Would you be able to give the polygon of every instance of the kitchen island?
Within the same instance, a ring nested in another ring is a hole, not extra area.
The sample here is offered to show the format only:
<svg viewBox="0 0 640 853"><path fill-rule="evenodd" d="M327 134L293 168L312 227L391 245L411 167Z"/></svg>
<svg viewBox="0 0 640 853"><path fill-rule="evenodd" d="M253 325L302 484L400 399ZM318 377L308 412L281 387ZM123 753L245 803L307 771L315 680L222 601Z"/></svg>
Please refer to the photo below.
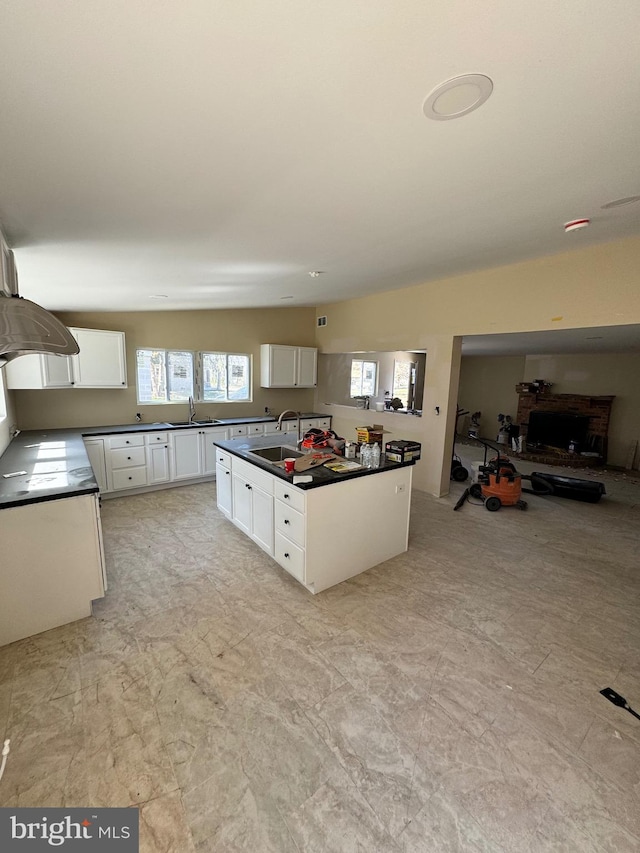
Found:
<svg viewBox="0 0 640 853"><path fill-rule="evenodd" d="M217 506L222 513L310 592L317 593L407 551L413 462L402 463L386 462L378 469L362 469L345 473L336 473L323 466L304 471L311 481L294 483L294 474L287 474L282 468L257 456L255 452L287 442L272 435L243 441L216 441Z"/></svg>

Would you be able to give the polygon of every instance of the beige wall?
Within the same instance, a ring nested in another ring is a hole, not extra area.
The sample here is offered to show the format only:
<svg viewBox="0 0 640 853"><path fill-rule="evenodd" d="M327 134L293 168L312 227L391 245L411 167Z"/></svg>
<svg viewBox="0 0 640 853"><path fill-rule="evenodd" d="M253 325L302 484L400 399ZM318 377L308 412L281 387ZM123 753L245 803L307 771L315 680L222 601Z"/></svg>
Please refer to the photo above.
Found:
<svg viewBox="0 0 640 853"><path fill-rule="evenodd" d="M640 238L636 237L510 265L488 269L361 298L319 306L317 313L327 315L327 325L316 329L316 341L321 352L328 353L378 350L423 350L427 352L427 380L421 428L423 449L438 459L429 461L429 471L420 481L420 487L435 494L445 494L448 488L447 470L459 377L455 372L457 340L466 335L640 323ZM449 373L453 382L447 388L442 382ZM435 416L433 405L440 405L441 416ZM435 479L438 469L443 473L438 483ZM443 429L443 412L447 429Z"/></svg>
<svg viewBox="0 0 640 853"><path fill-rule="evenodd" d="M70 326L124 331L126 336L128 388L109 390L73 389L14 392L18 424L21 429L120 424L134 422L136 412L142 412L144 422L185 420L188 414L186 404L156 406L143 405L136 403L135 348L153 347L173 349L214 350L251 353L253 357L253 402L224 404L202 403L197 405L197 415L207 417L261 416L267 406L276 414L287 408L303 411L312 410L314 402L314 390L276 390L260 388L260 344L267 343L314 346L315 310L306 308L280 308L276 309L166 312L98 313L70 313L58 314L64 323Z"/></svg>
<svg viewBox="0 0 640 853"><path fill-rule="evenodd" d="M525 363L523 378L526 382L540 377L553 383L552 392L594 395L615 395L610 422L608 444L608 462L612 465L624 467L630 443L640 439L640 353L596 354L528 356Z"/></svg>
<svg viewBox="0 0 640 853"><path fill-rule="evenodd" d="M460 381L458 397L460 406L472 412L481 411L481 435L491 440L496 440L499 428L497 417L499 413L512 415L515 423L518 405L518 396L515 390L516 384L522 381L525 367L525 356L504 357L498 356L475 356L461 358ZM459 425L462 431L463 425L462 418Z"/></svg>

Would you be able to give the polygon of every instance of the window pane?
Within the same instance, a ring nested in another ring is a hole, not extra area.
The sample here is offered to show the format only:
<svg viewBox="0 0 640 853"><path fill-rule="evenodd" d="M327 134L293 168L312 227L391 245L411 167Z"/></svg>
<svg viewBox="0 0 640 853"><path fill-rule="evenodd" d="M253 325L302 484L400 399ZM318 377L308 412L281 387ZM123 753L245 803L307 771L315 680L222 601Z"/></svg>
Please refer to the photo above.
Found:
<svg viewBox="0 0 640 853"><path fill-rule="evenodd" d="M362 388L361 395L375 396L376 392L376 382L377 362L362 362Z"/></svg>
<svg viewBox="0 0 640 853"><path fill-rule="evenodd" d="M226 355L223 353L202 353L202 365L203 377L202 388L204 401L224 401L226 398L226 387L227 383L226 366Z"/></svg>
<svg viewBox="0 0 640 853"><path fill-rule="evenodd" d="M395 361L394 370L393 389L392 393L393 397L397 397L403 402L403 407L407 407L408 403L409 388L412 365L412 362L399 362Z"/></svg>
<svg viewBox="0 0 640 853"><path fill-rule="evenodd" d="M138 398L139 402L158 403L167 402L166 388L165 350L137 350L137 372Z"/></svg>
<svg viewBox="0 0 640 853"><path fill-rule="evenodd" d="M350 397L362 396L362 370L363 362L359 360L352 360L351 370Z"/></svg>
<svg viewBox="0 0 640 853"><path fill-rule="evenodd" d="M189 396L193 396L193 357L191 352L181 351L170 351L167 353L168 391L168 398L170 402L187 401Z"/></svg>
<svg viewBox="0 0 640 853"><path fill-rule="evenodd" d="M228 399L233 400L246 400L250 399L250 360L248 355L228 355Z"/></svg>

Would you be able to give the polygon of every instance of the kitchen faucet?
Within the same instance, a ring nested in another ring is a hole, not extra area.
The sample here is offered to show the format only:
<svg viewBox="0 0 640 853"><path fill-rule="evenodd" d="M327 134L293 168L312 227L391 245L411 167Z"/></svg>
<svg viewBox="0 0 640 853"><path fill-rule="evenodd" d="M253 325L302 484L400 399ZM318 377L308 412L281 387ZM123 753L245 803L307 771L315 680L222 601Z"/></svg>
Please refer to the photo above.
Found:
<svg viewBox="0 0 640 853"><path fill-rule="evenodd" d="M297 435L296 448L301 450L301 446L303 439L300 434L301 424L300 419L302 414L293 410L285 410L280 414L276 428L278 430L282 430L282 421L286 415L294 415L297 420Z"/></svg>
<svg viewBox="0 0 640 853"><path fill-rule="evenodd" d="M189 410L189 424L192 424L194 421L196 413L194 401L193 396L189 396L188 400Z"/></svg>

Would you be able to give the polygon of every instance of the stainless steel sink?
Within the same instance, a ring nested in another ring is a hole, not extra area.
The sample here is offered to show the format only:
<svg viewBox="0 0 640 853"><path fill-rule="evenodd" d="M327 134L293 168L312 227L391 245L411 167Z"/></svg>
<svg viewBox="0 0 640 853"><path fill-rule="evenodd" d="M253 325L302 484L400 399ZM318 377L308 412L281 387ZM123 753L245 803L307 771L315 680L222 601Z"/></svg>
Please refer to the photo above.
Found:
<svg viewBox="0 0 640 853"><path fill-rule="evenodd" d="M275 446L248 451L249 454L256 456L266 461L273 463L280 462L287 458L298 458L305 455L294 447L283 445Z"/></svg>

